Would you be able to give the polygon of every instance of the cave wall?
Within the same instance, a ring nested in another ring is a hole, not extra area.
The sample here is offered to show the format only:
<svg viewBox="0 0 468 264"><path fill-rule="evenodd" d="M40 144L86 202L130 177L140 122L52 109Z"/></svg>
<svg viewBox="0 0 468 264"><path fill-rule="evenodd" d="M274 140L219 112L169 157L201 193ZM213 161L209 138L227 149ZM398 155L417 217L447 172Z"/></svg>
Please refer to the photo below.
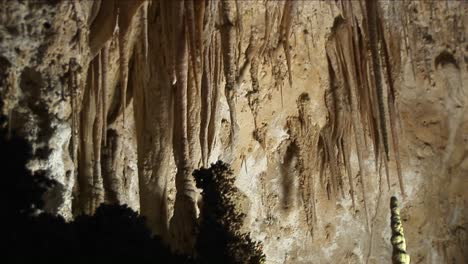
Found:
<svg viewBox="0 0 468 264"><path fill-rule="evenodd" d="M414 263L464 263L468 257L467 232L468 119L466 115L467 87L466 3L462 1L423 2L415 1L341 1L51 1L0 2L0 95L5 103L3 113L8 116L10 130L27 138L34 150L34 157L26 164L31 171L43 170L59 184L45 196L48 211L60 214L69 219L80 213L92 213L101 202L128 204L146 216L152 229L183 251L190 251L198 197L190 175L192 170L220 159L231 163L237 176L236 183L247 198L242 203L248 215L245 227L257 239L263 241L268 263L387 263L391 256L389 198L393 195L401 197L403 222L410 255Z"/></svg>

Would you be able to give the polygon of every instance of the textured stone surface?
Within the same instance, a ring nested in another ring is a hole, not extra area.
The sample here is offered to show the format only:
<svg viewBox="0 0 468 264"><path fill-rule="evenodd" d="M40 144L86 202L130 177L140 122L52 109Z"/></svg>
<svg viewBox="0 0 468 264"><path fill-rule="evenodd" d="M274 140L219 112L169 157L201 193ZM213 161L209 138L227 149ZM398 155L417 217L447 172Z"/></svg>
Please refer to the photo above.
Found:
<svg viewBox="0 0 468 264"><path fill-rule="evenodd" d="M221 96L216 114L216 140L208 162L220 159L230 162L237 176L236 184L248 199L240 203L249 212L245 226L256 239L263 241L268 263L388 263L392 255L389 201L392 195L399 197L407 248L413 263L466 263L468 256L467 228L468 118L466 114L468 73L466 36L468 20L468 6L464 1L410 2L380 2L384 32L389 43L400 43L392 51L392 65L400 64L400 70L394 73L398 114L400 157L406 197L401 197L394 157L390 156L388 187L384 167L376 168L373 151L369 146L364 153L366 193L370 230L366 223L356 145L352 139L350 160L355 198L354 208L346 175L343 187L344 196L329 196L319 173L317 142L319 133L329 120L325 96L330 84L327 44L335 19L343 10L341 2L295 1L291 17L290 34L286 43L282 31L283 1L237 1L239 19L236 23L236 57L238 72L235 100L238 131L234 146L230 146L231 110L224 94L224 82L216 88ZM9 124L31 142L36 154L28 164L31 170L46 170L60 185L46 196L47 209L70 218L80 211L80 185L77 180L79 168L77 149L93 148L93 143L84 141L79 129L84 111L83 94L89 87L92 59L89 43L92 17L99 8L92 1L1 1L0 6L0 95L6 103L2 112L10 117ZM173 153L173 110L171 90L178 83L174 72L165 72L161 55L166 47L160 36L166 36L151 21L160 2L155 1L139 8L131 21L123 54L120 50L119 31L114 29L107 43L109 47L107 105L105 110L108 122L105 130L116 134L115 151L104 145L102 152L112 153L113 185L107 186L105 177L102 189L104 201L111 201L109 193L115 193L118 201L140 210L140 202L157 201L165 206L153 207L169 215L152 214L152 224L166 227L174 209L176 164ZM122 116L120 54L129 55L128 89L125 122ZM364 25L359 3L353 1L355 15L360 25ZM148 35L144 34L145 15L149 18ZM190 114L197 113L196 104L189 105ZM199 144L193 151L195 158L202 150ZM203 162L191 160L196 167ZM288 82L290 69L293 85ZM364 132L369 142L371 132ZM267 20L265 10L271 11ZM187 131L189 137L196 129Z"/></svg>

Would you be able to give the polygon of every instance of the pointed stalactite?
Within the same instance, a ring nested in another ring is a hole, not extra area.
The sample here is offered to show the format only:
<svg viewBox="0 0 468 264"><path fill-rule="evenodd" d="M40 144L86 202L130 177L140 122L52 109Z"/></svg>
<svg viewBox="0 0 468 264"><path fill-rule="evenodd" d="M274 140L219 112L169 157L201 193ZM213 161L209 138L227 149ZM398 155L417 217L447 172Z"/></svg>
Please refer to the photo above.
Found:
<svg viewBox="0 0 468 264"><path fill-rule="evenodd" d="M235 7L234 2L227 0L221 0L221 15L222 19L221 32L221 49L223 54L223 58L225 82L225 94L228 105L229 106L231 123L230 146L232 150L236 146L238 138L238 132L239 128L237 122L237 118L235 100L237 88L236 79L237 74L236 69L236 50Z"/></svg>
<svg viewBox="0 0 468 264"><path fill-rule="evenodd" d="M78 150L79 146L78 131L79 121L77 117L77 112L79 108L78 105L78 92L80 87L78 86L77 69L78 66L75 59L70 59L68 66L68 86L70 95L71 105L71 138L71 157L74 164L77 164L78 160Z"/></svg>
<svg viewBox="0 0 468 264"><path fill-rule="evenodd" d="M286 0L284 4L283 13L281 21L279 33L280 33L280 38L279 40L282 44L286 59L288 70L288 77L290 87L292 87L292 71L291 56L289 39L290 33L291 35L292 20L295 10L295 0Z"/></svg>
<svg viewBox="0 0 468 264"><path fill-rule="evenodd" d="M239 67L241 59L242 51L243 37L244 33L243 26L243 22L241 10L241 5L242 5L241 1L237 0L235 0L236 22L235 21L236 27L235 26L236 32L236 40L237 44L236 53L236 72L239 73L240 71L240 67Z"/></svg>
<svg viewBox="0 0 468 264"><path fill-rule="evenodd" d="M119 60L120 82L120 97L121 101L120 104L122 108L122 116L123 120L122 123L123 129L125 129L126 119L126 99L128 80L128 58L125 49L127 42L124 36L125 34L122 29L119 29Z"/></svg>
<svg viewBox="0 0 468 264"><path fill-rule="evenodd" d="M188 40L189 58L191 64L189 67L190 72L193 76L193 83L195 86L195 90L199 90L200 85L201 81L199 72L198 72L201 67L201 50L198 49L202 48L197 46L198 42L199 41L195 40L200 38L199 33L195 30L197 29L195 21L197 20L195 16L196 16L194 9L194 1L184 1L185 5L185 25L187 29L186 31L188 36Z"/></svg>
<svg viewBox="0 0 468 264"><path fill-rule="evenodd" d="M368 21L369 46L370 48L372 63L372 68L376 93L377 97L378 107L378 122L387 160L389 159L389 153L388 136L386 123L385 112L383 89L381 70L381 64L379 54L379 50L378 46L380 42L379 40L380 36L378 34L378 9L377 2L372 0L368 0L366 3L366 9Z"/></svg>
<svg viewBox="0 0 468 264"><path fill-rule="evenodd" d="M397 122L399 121L397 112L395 83L393 73L395 68L398 72L400 66L399 55L399 44L394 45L393 50L393 54L398 53L391 57L396 58L392 64L390 56L390 52L384 33L383 23L380 19L379 27L379 31L383 61L385 66L386 81L388 88L387 100L389 119L392 141L392 148L394 153L395 161L397 168L397 172L400 189L402 196L405 197L406 196L403 179L402 172L400 157L399 146L399 139L397 131ZM394 36L391 41L396 42L399 40L399 36ZM388 165L386 165L386 169L388 172Z"/></svg>
<svg viewBox="0 0 468 264"><path fill-rule="evenodd" d="M103 109L102 98L101 92L102 94L102 53L100 52L95 59L97 59L95 63L96 65L95 69L96 73L93 75L96 77L94 81L94 89L95 117L93 127L93 155L94 153L93 162L93 193L94 199L92 211L93 211L104 201L103 184L101 170L101 155L102 133L102 113Z"/></svg>
<svg viewBox="0 0 468 264"><path fill-rule="evenodd" d="M326 104L329 111L329 126L324 128L322 134L322 143L320 147L325 149L321 152L327 154L325 161L329 168L332 178L332 184L329 189L336 192L338 187L334 187L333 185L342 183L341 175L337 161L341 156L345 155L344 160L349 162L349 152L344 150L340 143L342 139L348 140L353 133L356 147L360 173L361 190L363 197L364 208L367 227L369 227L369 216L367 208L366 171L364 164L364 155L365 151L364 144L364 129L359 112L360 101L358 84L360 79L360 74L355 67L356 63L354 42L353 39L353 32L347 21L340 16L336 18L332 29L332 34L328 40L326 46L329 66L330 84L330 91L326 96ZM335 145L339 154L335 154ZM348 126L349 121L353 130Z"/></svg>
<svg viewBox="0 0 468 264"><path fill-rule="evenodd" d="M355 36L354 39L354 52L356 67L358 74L357 83L358 87L363 87L359 91L361 106L361 120L363 127L367 127L372 141L372 146L374 151L375 169L376 173L379 167L381 142L381 135L378 121L379 119L377 98L375 86L374 82L374 78L370 78L369 73L369 68L371 64L368 57L369 44L368 39L369 26L367 14L365 11L364 1L360 0L359 5L360 11L363 17L362 28L356 19L348 19L348 27L353 30ZM366 146L368 146L366 136L365 139ZM352 8L348 13L353 14ZM351 5L345 5L348 9ZM346 1L345 3L351 4L351 2Z"/></svg>
<svg viewBox="0 0 468 264"><path fill-rule="evenodd" d="M78 170L79 198L81 213L90 214L94 213L95 198L94 185L94 179L93 175L94 170L93 155L93 127L96 110L95 107L95 91L96 79L95 75L96 71L95 66L95 59L90 64L87 81L83 97L82 108L80 115L81 117L79 124L80 124L80 137Z"/></svg>
<svg viewBox="0 0 468 264"><path fill-rule="evenodd" d="M148 7L149 3L150 2L146 1L143 4L142 9L142 13L141 17L143 30L142 28L143 35L144 51L145 63L147 63L148 57L148 51L149 47L148 38Z"/></svg>
<svg viewBox="0 0 468 264"><path fill-rule="evenodd" d="M219 130L220 123L219 121L220 117L219 108L219 103L221 99L221 86L222 72L223 66L221 49L220 38L219 34L216 34L213 39L213 45L212 58L211 60L214 66L213 67L212 82L213 86L212 90L213 94L210 107L211 109L211 117L208 130L208 147L210 153L215 146L216 142L217 133Z"/></svg>
<svg viewBox="0 0 468 264"><path fill-rule="evenodd" d="M200 141L202 160L203 166L208 166L208 163L212 148L212 138L216 133L216 126L218 115L216 109L219 98L217 98L219 82L216 78L216 62L219 58L217 42L217 34L215 31L215 20L213 14L216 14L218 5L217 1L194 1L195 19L195 43L190 44L195 46L197 51L200 55L201 66L200 95Z"/></svg>
<svg viewBox="0 0 468 264"><path fill-rule="evenodd" d="M201 121L200 140L202 156L203 165L204 167L208 166L209 152L208 135L211 116L212 88L212 79L210 75L213 70L212 65L210 59L210 53L205 50L202 76L201 93ZM209 47L207 48L211 53L213 48Z"/></svg>
<svg viewBox="0 0 468 264"><path fill-rule="evenodd" d="M200 114L201 102L201 98L200 96L201 92L199 89L200 86L196 85L197 82L194 68L189 67L188 71L187 84L187 133L189 148L189 158L191 165L193 168L201 166L201 150L200 137L201 118Z"/></svg>
<svg viewBox="0 0 468 264"><path fill-rule="evenodd" d="M102 97L102 131L103 145L106 146L107 144L107 108L108 106L107 101L107 97L109 89L108 84L108 75L109 53L109 49L110 41L108 41L105 45L103 49L101 54L102 58L101 60L102 76L102 93L101 91Z"/></svg>
<svg viewBox="0 0 468 264"><path fill-rule="evenodd" d="M352 171L350 161L351 146L349 141L348 140L342 139L341 145L342 144L344 166L345 166L348 177L348 181L350 189L350 191L349 191L352 201L353 210L354 209L356 209L355 193L354 188L354 184ZM347 134L350 133L351 127L348 127L349 131L345 133Z"/></svg>

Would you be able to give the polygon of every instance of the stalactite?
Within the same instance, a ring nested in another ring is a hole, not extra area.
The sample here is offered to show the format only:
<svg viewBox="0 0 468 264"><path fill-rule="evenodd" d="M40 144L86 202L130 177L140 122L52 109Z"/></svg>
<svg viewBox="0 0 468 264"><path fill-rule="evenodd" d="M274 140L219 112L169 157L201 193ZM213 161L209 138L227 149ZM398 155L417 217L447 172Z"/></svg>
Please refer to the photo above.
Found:
<svg viewBox="0 0 468 264"><path fill-rule="evenodd" d="M219 120L220 114L218 110L218 106L221 96L220 88L222 76L222 72L223 66L220 39L219 33L214 36L213 53L213 58L214 70L212 85L213 83L213 95L211 103L211 111L212 115L209 126L208 137L208 147L210 151L214 148L216 140L216 134L219 129Z"/></svg>
<svg viewBox="0 0 468 264"><path fill-rule="evenodd" d="M236 72L239 73L240 71L239 65L240 63L242 51L243 36L244 34L243 25L243 21L241 11L241 1L237 0L235 0L236 22L235 21L236 28L235 26L236 32L236 43L237 41L236 57L235 62L236 60Z"/></svg>
<svg viewBox="0 0 468 264"><path fill-rule="evenodd" d="M147 63L134 63L129 75L133 93L133 103L135 119L137 145L138 177L140 212L146 217L148 225L154 233L160 235L166 242L170 240L168 229L169 214L167 201L169 176L171 167L169 165L172 158L172 144L167 143L173 141L172 135L173 131L172 104L173 99L172 88L174 68L173 51L169 49L175 42L167 35L161 33L166 31L166 27L172 27L172 22L168 23L168 17L172 18L171 13L162 10L170 9L172 1L157 1L148 6L148 22L152 32L159 32L159 34L148 34L148 41L149 46ZM144 43L135 43L134 61L145 61ZM156 15L160 13L165 16Z"/></svg>
<svg viewBox="0 0 468 264"><path fill-rule="evenodd" d="M221 32L221 48L223 55L224 73L226 82L225 87L225 94L230 111L231 126L230 145L231 149L235 147L237 141L239 128L237 122L235 99L237 87L236 82L236 60L235 53L236 48L235 46L236 42L235 37L235 7L232 1L226 0L221 0L221 9L222 21Z"/></svg>
<svg viewBox="0 0 468 264"><path fill-rule="evenodd" d="M202 79L201 90L201 119L200 140L202 155L203 166L208 166L209 152L210 154L209 147L208 136L211 117L212 89L213 81L211 72L212 73L214 69L212 63L210 56L213 51L213 47L207 47L204 53L203 60L204 60L203 67Z"/></svg>
<svg viewBox="0 0 468 264"><path fill-rule="evenodd" d="M188 39L188 47L190 55L188 57L190 61L191 65L189 66L189 70L192 75L193 73L193 78L196 90L199 90L200 84L199 74L198 72L201 67L201 51L197 45L198 41L195 39L200 38L198 34L200 34L196 30L196 25L195 21L197 20L195 17L196 15L194 11L194 5L193 1L184 1L185 5L185 25L187 29Z"/></svg>
<svg viewBox="0 0 468 264"><path fill-rule="evenodd" d="M177 191L174 209L174 215L171 221L171 229L174 239L173 244L176 249L183 252L190 252L194 244L194 222L196 218L195 205L195 189L191 173L193 169L193 162L190 158L190 148L188 132L188 84L189 80L187 74L190 72L187 30L185 23L183 2L178 6L179 10L175 20L176 26L176 31L178 43L176 49L175 67L176 83L176 90L175 95L177 99L174 102L174 134L173 138L174 146L174 156L177 168L176 179L176 187Z"/></svg>
<svg viewBox="0 0 468 264"><path fill-rule="evenodd" d="M118 30L119 53L120 88L121 110L123 120L122 124L125 129L126 121L127 92L128 80L128 76L129 52L129 48L130 40L129 31L130 25L134 16L137 11L143 4L145 0L135 0L133 1L119 1L117 4L117 11L118 13L117 20L119 31Z"/></svg>
<svg viewBox="0 0 468 264"><path fill-rule="evenodd" d="M292 21L292 17L295 10L295 0L288 0L284 2L283 14L280 26L280 38L279 40L283 46L283 49L285 54L288 70L289 84L292 88L292 70L291 57L290 48L289 37L291 33Z"/></svg>
<svg viewBox="0 0 468 264"><path fill-rule="evenodd" d="M217 35L214 31L214 18L211 12L205 12L205 3L196 1L195 9L199 11L199 15L196 19L197 31L195 41L198 45L197 49L201 56L201 64L202 72L200 96L201 103L200 108L201 121L200 126L200 142L202 154L202 159L204 166L208 166L208 163L212 148L212 138L216 132L215 124L217 121L216 105L219 100L216 96L220 83L216 76L216 62L219 58L217 43ZM215 1L210 1L207 3L208 11L215 11L214 7L218 5Z"/></svg>
<svg viewBox="0 0 468 264"><path fill-rule="evenodd" d="M90 65L88 73L88 78L84 93L82 105L80 125L80 140L79 153L78 176L79 188L80 192L79 195L80 209L82 213L88 214L92 214L94 211L95 194L94 189L98 187L94 185L93 168L93 143L93 126L96 109L95 108L95 92L96 79L95 75L96 71L95 66L95 60L93 60Z"/></svg>
<svg viewBox="0 0 468 264"><path fill-rule="evenodd" d="M91 26L90 25L89 43L91 58L94 58L104 45L112 36L115 26L117 18L117 9L118 3L116 3L116 0L101 0L101 3L99 7L99 11L94 19L92 19Z"/></svg>
<svg viewBox="0 0 468 264"><path fill-rule="evenodd" d="M102 53L100 52L97 56L96 66L95 68L96 74L94 74L95 80L93 80L94 92L95 113L95 117L93 127L92 137L93 141L93 152L94 156L92 161L93 165L93 194L94 198L92 212L104 201L103 184L102 180L101 167L101 154L102 132L102 110L103 112L102 103L102 67Z"/></svg>
<svg viewBox="0 0 468 264"><path fill-rule="evenodd" d="M148 57L148 50L149 46L148 39L148 6L149 2L145 1L143 4L142 9L142 16L141 16L143 27L143 37L145 61L145 63L147 63Z"/></svg>
<svg viewBox="0 0 468 264"><path fill-rule="evenodd" d="M383 144L387 160L389 159L389 152L388 137L386 123L385 112L382 83L381 66L379 55L379 50L378 46L380 42L379 39L382 37L378 35L378 16L377 3L374 1L366 1L366 7L368 22L369 45L371 54L373 75L374 79L377 98L378 108L378 122L380 129L380 133L382 136Z"/></svg>
<svg viewBox="0 0 468 264"><path fill-rule="evenodd" d="M272 29L272 25L273 23L271 18L271 14L270 10L268 6L268 2L269 1L265 2L265 28L264 39L263 44L260 49L259 56L261 57L263 56L265 51L266 51L270 41L269 42Z"/></svg>
<svg viewBox="0 0 468 264"><path fill-rule="evenodd" d="M363 132L364 130L361 123L359 114L358 105L358 100L356 92L356 73L354 76L350 76L350 82L352 79L352 84L350 88L349 87L350 95L351 115L353 124L353 128L357 150L358 161L360 170L361 187L362 191L364 207L366 218L367 225L369 228L369 218L366 194L367 196L366 185L366 170L364 166L364 156L363 158L364 150L364 138L365 136ZM341 47L342 60L345 60L343 53L343 47ZM341 70L347 71L347 66ZM353 59L348 58L348 61L353 61Z"/></svg>
<svg viewBox="0 0 468 264"><path fill-rule="evenodd" d="M380 19L379 24L379 31L383 61L385 66L385 77L388 89L387 98L387 102L389 114L390 128L392 140L392 146L394 154L398 177L400 189L402 196L405 197L406 195L403 181L402 172L399 149L399 139L397 131L397 122L399 121L397 113L395 83L393 75L394 74L393 69L399 70L400 65L398 58L392 63L390 57L389 47L387 46L387 42L384 33L383 23ZM397 53L392 57L399 58L400 47L397 43L393 53ZM392 38L393 42L397 42L400 36L396 36ZM388 166L386 163L386 171L388 171Z"/></svg>
<svg viewBox="0 0 468 264"><path fill-rule="evenodd" d="M126 54L125 47L127 43L124 36L125 32L124 33L122 29L119 29L119 60L120 82L120 95L122 111L123 123L122 121L123 129L125 129L126 120L125 115L126 117L126 99L128 80L128 57Z"/></svg>
<svg viewBox="0 0 468 264"><path fill-rule="evenodd" d="M342 137L341 145L342 143L343 157L344 164L348 176L348 180L350 189L349 193L351 197L353 209L357 208L356 207L355 196L354 187L353 176L350 161L350 157L351 147L349 142L343 138ZM349 131L344 134L350 133L350 131ZM350 130L351 128L352 127L347 128Z"/></svg>
<svg viewBox="0 0 468 264"><path fill-rule="evenodd" d="M106 43L103 49L101 54L102 58L101 62L102 74L102 93L101 91L102 97L102 131L103 145L106 146L107 144L107 97L109 89L108 84L108 75L109 53L109 48L110 42L109 42L107 43Z"/></svg>
<svg viewBox="0 0 468 264"><path fill-rule="evenodd" d="M197 85L198 82L194 67L191 70L189 66L188 72L187 83L187 134L188 138L189 150L191 166L196 167L201 166L201 154L200 133L202 124L201 123L201 118L200 114L201 110L201 92L199 88L202 85ZM190 56L194 56L191 53Z"/></svg>
<svg viewBox="0 0 468 264"><path fill-rule="evenodd" d="M68 65L68 87L70 95L71 115L71 143L70 143L72 147L71 156L72 161L73 161L75 165L77 162L77 151L78 147L77 130L76 109L77 109L76 103L77 91L77 85L75 81L76 80L76 76L74 72L72 71L73 65L72 66L73 61L71 60L70 60Z"/></svg>

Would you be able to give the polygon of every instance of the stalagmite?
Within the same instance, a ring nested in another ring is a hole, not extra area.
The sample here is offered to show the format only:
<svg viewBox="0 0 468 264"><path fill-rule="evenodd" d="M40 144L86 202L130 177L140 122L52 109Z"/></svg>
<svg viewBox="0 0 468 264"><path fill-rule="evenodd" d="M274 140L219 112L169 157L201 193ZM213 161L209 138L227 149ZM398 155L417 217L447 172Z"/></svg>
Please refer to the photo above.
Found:
<svg viewBox="0 0 468 264"><path fill-rule="evenodd" d="M391 241L393 248L392 260L393 264L410 264L410 257L406 250L406 240L405 240L403 228L400 217L400 211L398 205L398 201L396 197L392 196L390 201L391 217L391 226L392 234Z"/></svg>

